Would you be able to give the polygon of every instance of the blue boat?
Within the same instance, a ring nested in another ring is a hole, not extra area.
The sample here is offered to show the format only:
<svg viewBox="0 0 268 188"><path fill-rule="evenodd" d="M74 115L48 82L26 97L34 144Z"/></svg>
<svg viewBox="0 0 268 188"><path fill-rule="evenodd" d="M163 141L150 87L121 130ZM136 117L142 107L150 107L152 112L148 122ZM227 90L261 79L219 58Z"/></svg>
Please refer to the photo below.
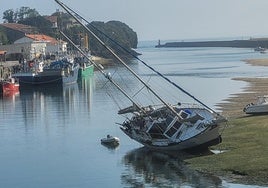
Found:
<svg viewBox="0 0 268 188"><path fill-rule="evenodd" d="M63 86L75 83L77 82L78 76L79 65L74 63L66 58L59 60L51 63L48 67L43 67L44 62L35 62L31 71L25 72L20 72L13 75L13 77L19 79L19 82L21 87L28 86L35 86L52 85Z"/></svg>

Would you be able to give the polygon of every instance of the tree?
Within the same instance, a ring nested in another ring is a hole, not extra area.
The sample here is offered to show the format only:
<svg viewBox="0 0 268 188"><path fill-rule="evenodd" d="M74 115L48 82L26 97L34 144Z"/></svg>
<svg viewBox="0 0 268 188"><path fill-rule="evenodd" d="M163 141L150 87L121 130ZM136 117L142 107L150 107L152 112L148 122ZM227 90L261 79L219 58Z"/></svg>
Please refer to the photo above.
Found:
<svg viewBox="0 0 268 188"><path fill-rule="evenodd" d="M9 9L4 12L3 14L3 18L5 21L6 22L11 23L15 23L23 21L25 19L40 16L40 14L34 9L32 9L28 7L21 7L19 10L15 11L13 9Z"/></svg>
<svg viewBox="0 0 268 188"><path fill-rule="evenodd" d="M6 10L3 14L3 19L6 20L4 21L8 23L12 23L16 22L16 14L13 9L10 9Z"/></svg>
<svg viewBox="0 0 268 188"><path fill-rule="evenodd" d="M102 22L98 22L94 21L96 22L91 22L88 26L97 36L109 46L118 54L126 56L130 56L125 51L112 41L107 38L105 35L106 35L113 40L129 51L134 55L139 55L131 48L137 48L137 45L138 41L136 32L133 31L130 27L123 23L119 21L110 21L106 23ZM111 58L111 54L92 36L90 34L90 41L89 39L90 45L90 49L93 55L101 56L104 57ZM100 33L102 33L106 34L104 35Z"/></svg>
<svg viewBox="0 0 268 188"><path fill-rule="evenodd" d="M26 18L20 21L18 21L18 23L26 25L34 26L34 27L38 28L39 32L42 33L49 35L51 35L53 32L52 27L52 23L46 19L42 16L38 15L40 16L30 17Z"/></svg>
<svg viewBox="0 0 268 188"><path fill-rule="evenodd" d="M16 21L20 22L18 21L23 21L24 19L40 16L40 14L34 9L32 9L28 7L22 7L18 10L20 11L17 11L17 16L18 20Z"/></svg>

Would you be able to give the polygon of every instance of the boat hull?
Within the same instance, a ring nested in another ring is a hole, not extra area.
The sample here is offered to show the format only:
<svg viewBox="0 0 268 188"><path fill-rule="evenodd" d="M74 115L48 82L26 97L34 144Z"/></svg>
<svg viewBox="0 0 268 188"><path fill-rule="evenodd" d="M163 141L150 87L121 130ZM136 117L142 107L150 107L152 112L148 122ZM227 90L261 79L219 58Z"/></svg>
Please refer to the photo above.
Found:
<svg viewBox="0 0 268 188"><path fill-rule="evenodd" d="M212 127L208 128L204 131L197 135L191 138L184 141L179 142L175 142L171 144L167 145L160 146L158 145L156 146L151 143L142 142L132 137L128 132L121 128L125 134L126 134L131 138L135 140L143 145L148 148L154 150L166 150L175 151L189 149L197 147L200 148L206 148L210 146L219 144L221 141L221 137L219 133L219 125L215 125Z"/></svg>
<svg viewBox="0 0 268 188"><path fill-rule="evenodd" d="M92 65L88 65L90 66L82 67L79 68L78 77L79 78L87 77L93 75L94 71L94 66Z"/></svg>
<svg viewBox="0 0 268 188"><path fill-rule="evenodd" d="M60 70L44 70L44 72L36 73L38 74L32 73L18 73L13 76L19 79L20 86L24 86L43 85L56 85L63 86L68 85L74 83L76 83L78 78L78 67L73 70L68 72L68 73L64 71Z"/></svg>
<svg viewBox="0 0 268 188"><path fill-rule="evenodd" d="M0 93L15 93L19 92L19 85L18 83L14 83L8 82L2 81L4 82L0 82Z"/></svg>
<svg viewBox="0 0 268 188"><path fill-rule="evenodd" d="M267 114L268 112L268 104L263 104L259 105L252 105L245 108L244 111L246 114Z"/></svg>
<svg viewBox="0 0 268 188"><path fill-rule="evenodd" d="M186 107L188 108L176 107L174 106L175 111L178 113L176 116L171 113L165 107L161 107L157 109L153 108L148 112L143 114L139 113L135 113L131 118L126 120L121 126L121 130L131 138L136 141L140 143L146 147L150 149L157 150L183 150L198 147L208 146L217 144L221 142L220 135L220 123L226 122L227 120L218 114L212 113L208 110L204 108L192 107L193 108Z"/></svg>

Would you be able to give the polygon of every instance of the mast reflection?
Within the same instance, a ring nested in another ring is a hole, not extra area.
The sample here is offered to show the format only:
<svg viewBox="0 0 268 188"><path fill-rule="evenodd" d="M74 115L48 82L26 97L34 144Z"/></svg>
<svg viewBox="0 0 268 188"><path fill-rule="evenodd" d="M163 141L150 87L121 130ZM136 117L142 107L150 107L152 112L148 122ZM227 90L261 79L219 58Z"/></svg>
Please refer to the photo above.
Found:
<svg viewBox="0 0 268 188"><path fill-rule="evenodd" d="M194 156L187 153L166 153L149 150L143 147L132 151L126 154L123 159L126 169L121 176L121 180L124 185L131 187L179 187L183 186L190 187L205 187L203 188L212 187L221 187L222 183L221 179L215 176L210 175L198 172L191 169L183 162L183 159L189 158Z"/></svg>

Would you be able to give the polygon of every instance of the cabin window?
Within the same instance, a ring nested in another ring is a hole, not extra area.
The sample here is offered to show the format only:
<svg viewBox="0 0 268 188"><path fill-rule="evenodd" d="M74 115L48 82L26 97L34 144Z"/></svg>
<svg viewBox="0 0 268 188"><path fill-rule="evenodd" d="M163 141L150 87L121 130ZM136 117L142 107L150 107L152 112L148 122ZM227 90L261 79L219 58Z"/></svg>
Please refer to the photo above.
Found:
<svg viewBox="0 0 268 188"><path fill-rule="evenodd" d="M152 138L165 138L165 136L163 134L166 127L166 126L165 122L160 122L162 123L154 123L153 125L148 132Z"/></svg>
<svg viewBox="0 0 268 188"><path fill-rule="evenodd" d="M169 115L166 119L167 125L171 125L169 124L173 121L173 117Z"/></svg>
<svg viewBox="0 0 268 188"><path fill-rule="evenodd" d="M182 110L181 110L179 114L180 115L182 119L186 119L189 115L188 113Z"/></svg>
<svg viewBox="0 0 268 188"><path fill-rule="evenodd" d="M180 122L176 121L172 127L167 131L164 133L168 136L171 137L176 133L179 128L180 128L181 124Z"/></svg>

